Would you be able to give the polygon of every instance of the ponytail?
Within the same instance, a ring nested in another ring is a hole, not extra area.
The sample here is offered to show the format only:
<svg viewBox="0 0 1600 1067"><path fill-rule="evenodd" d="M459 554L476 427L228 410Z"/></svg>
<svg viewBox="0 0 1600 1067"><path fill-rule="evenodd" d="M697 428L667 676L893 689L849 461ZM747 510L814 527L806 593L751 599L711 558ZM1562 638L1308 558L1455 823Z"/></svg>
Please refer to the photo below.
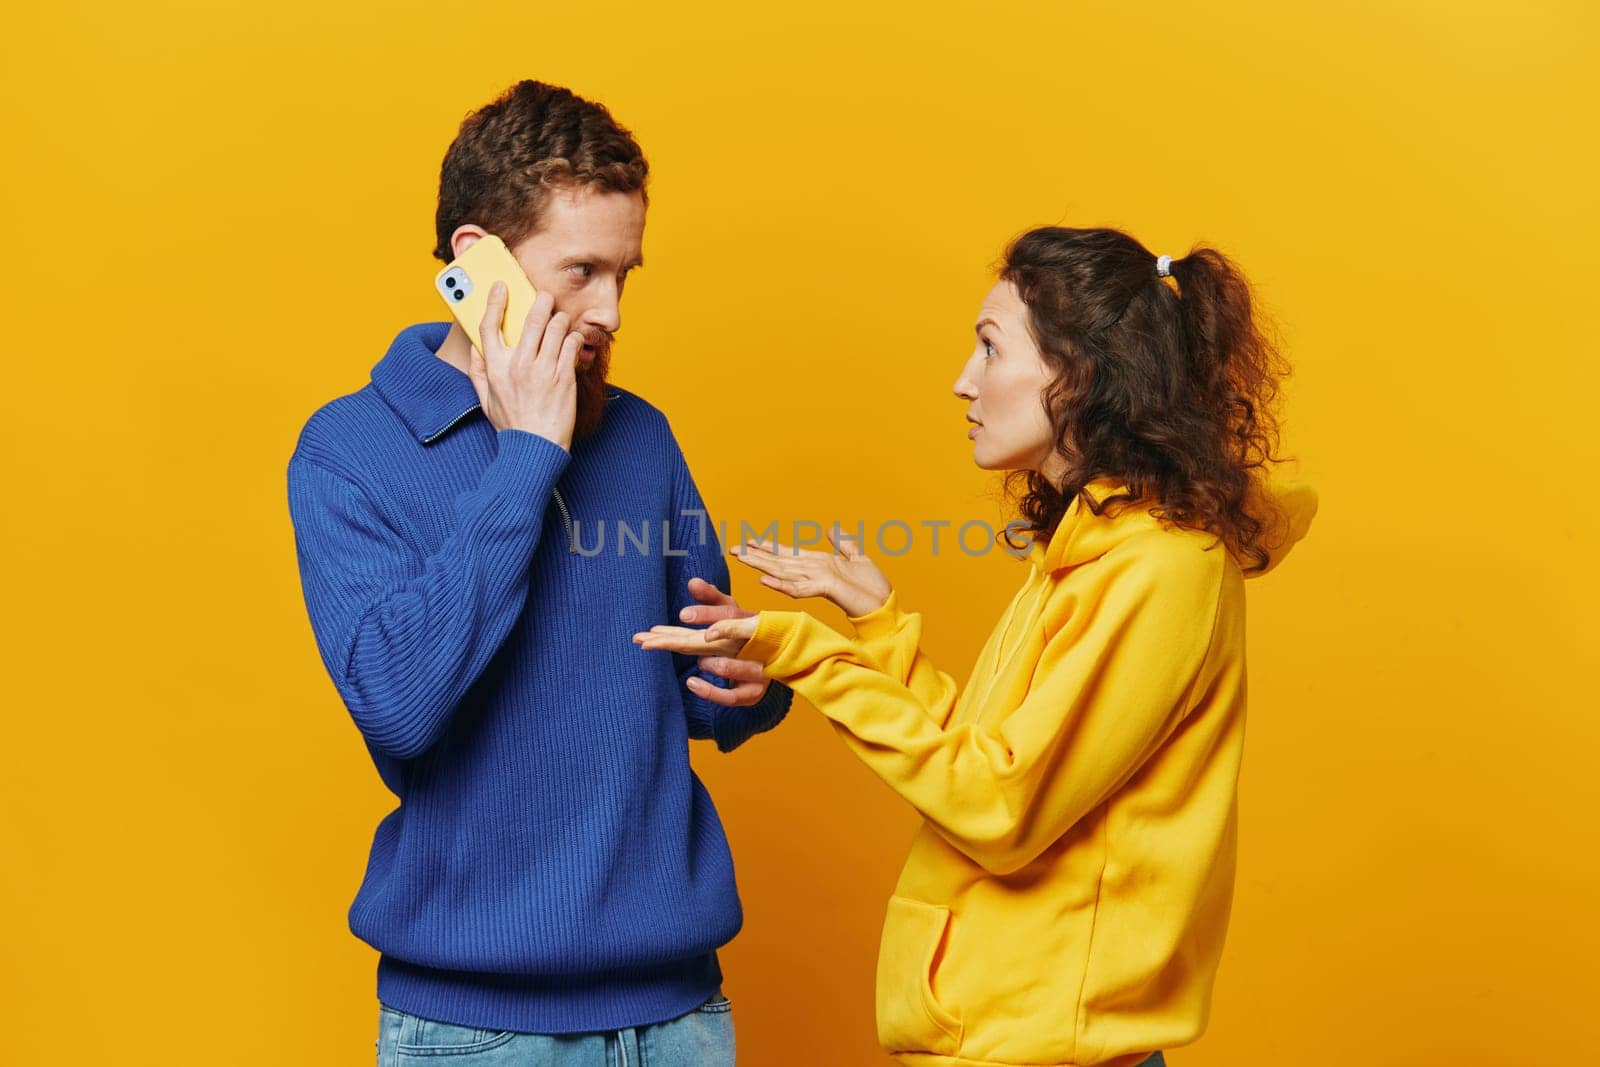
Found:
<svg viewBox="0 0 1600 1067"><path fill-rule="evenodd" d="M1177 288L1183 347L1193 385L1202 398L1228 413L1228 430L1249 454L1240 457L1253 467L1268 458L1258 446L1262 410L1277 398L1279 370L1275 347L1265 335L1257 319L1250 285L1240 269L1222 253L1207 246L1196 246L1184 257L1171 261L1170 271Z"/></svg>

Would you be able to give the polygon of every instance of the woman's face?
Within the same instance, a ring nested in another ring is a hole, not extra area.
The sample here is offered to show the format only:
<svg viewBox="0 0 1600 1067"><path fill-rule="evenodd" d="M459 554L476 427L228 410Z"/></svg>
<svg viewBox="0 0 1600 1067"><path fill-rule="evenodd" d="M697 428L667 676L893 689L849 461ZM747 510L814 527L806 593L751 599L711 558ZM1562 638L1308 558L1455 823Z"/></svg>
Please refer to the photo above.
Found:
<svg viewBox="0 0 1600 1067"><path fill-rule="evenodd" d="M1053 459L1055 435L1043 402L1043 391L1051 375L1027 327L1027 308L1013 284L1002 280L989 291L977 315L975 348L954 385L954 394L968 402L969 438L974 444L973 461L984 470L1044 469Z"/></svg>

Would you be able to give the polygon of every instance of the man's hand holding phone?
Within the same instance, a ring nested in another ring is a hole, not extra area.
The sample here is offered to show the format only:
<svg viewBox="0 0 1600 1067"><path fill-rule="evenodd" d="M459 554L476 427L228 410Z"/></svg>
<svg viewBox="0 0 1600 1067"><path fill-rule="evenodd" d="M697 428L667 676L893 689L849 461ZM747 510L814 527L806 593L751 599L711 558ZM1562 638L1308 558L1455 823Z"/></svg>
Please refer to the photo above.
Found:
<svg viewBox="0 0 1600 1067"><path fill-rule="evenodd" d="M497 431L512 428L535 433L570 451L576 416L575 360L585 340L581 331L570 330L570 316L553 310L554 299L546 293L539 293L528 313L517 346L508 349L501 330L507 299L504 283L496 281L491 288L468 373L488 419Z"/></svg>

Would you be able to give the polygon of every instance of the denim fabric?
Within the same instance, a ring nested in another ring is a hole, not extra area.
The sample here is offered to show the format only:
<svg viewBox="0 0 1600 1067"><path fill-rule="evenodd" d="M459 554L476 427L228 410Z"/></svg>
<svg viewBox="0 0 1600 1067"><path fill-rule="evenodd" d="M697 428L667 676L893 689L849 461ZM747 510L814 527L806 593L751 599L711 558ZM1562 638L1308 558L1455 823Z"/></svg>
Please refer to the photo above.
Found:
<svg viewBox="0 0 1600 1067"><path fill-rule="evenodd" d="M380 1007L376 1067L640 1067L734 1067L735 1042L730 1000L719 994L684 1016L657 1024L599 1033L563 1035L545 1035L482 1029L425 1019L384 1005Z"/></svg>

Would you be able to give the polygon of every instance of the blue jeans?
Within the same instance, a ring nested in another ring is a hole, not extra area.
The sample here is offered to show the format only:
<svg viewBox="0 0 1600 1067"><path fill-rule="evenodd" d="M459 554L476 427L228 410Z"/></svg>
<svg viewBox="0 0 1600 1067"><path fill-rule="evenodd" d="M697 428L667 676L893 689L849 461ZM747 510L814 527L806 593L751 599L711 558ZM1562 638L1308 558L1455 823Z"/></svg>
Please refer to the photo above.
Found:
<svg viewBox="0 0 1600 1067"><path fill-rule="evenodd" d="M483 1029L430 1020L381 1005L376 1067L629 1067L734 1067L735 1043L730 1001L719 993L683 1016L662 1023L607 1032L563 1035L546 1035Z"/></svg>

